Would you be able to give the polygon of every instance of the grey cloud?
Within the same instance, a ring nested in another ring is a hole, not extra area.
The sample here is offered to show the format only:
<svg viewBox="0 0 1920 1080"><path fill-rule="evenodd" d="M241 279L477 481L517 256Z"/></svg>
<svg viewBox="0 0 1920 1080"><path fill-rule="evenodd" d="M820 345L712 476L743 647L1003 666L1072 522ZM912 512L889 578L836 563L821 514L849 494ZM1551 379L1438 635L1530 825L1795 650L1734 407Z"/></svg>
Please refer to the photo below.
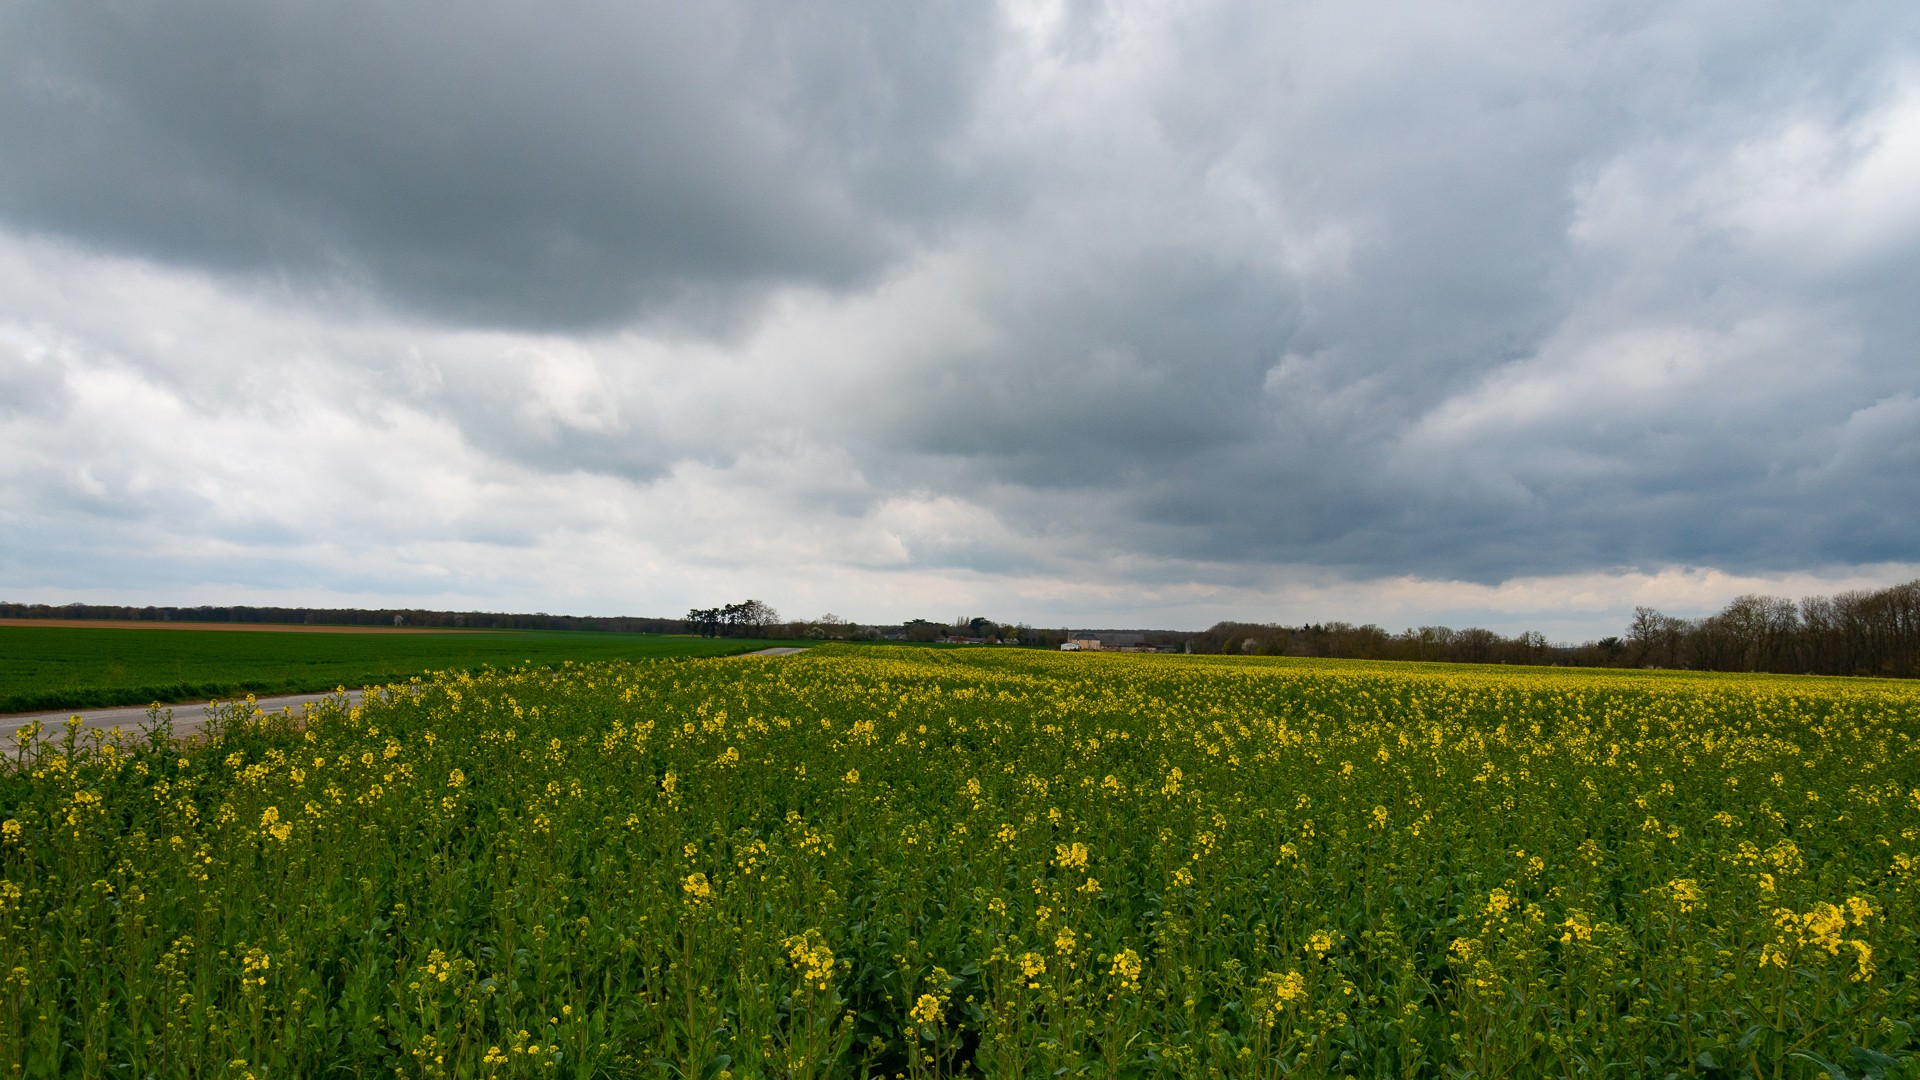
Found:
<svg viewBox="0 0 1920 1080"><path fill-rule="evenodd" d="M739 513L749 538L860 532L845 565L1067 580L1101 574L1143 587L1410 576L1478 581L1682 564L1753 573L1920 560L1919 214L1911 210L1920 141L1920 9L1889 2L1727 7L1710 4L1201 4L1176 16L1077 0L1029 39L1018 18L973 5L482 6L462 14L357 1L331 7L195 2L171 6L20 3L1 15L0 167L0 221L10 228L259 282L284 274L294 307L360 292L405 315L315 346L343 375L327 404L373 430L423 419L453 428L477 486L614 482L639 505L662 488L675 523L632 526L670 545ZM232 401L265 411L292 362L232 347L223 365L165 371L197 408ZM437 528L478 545L521 546L547 535L484 496ZM0 394L17 387L18 416L58 410L44 374L0 355ZM837 476L815 486L763 465L797 447ZM832 320L839 304L887 326L884 349ZM901 331L919 303L962 330ZM420 313L441 321L415 353L396 346ZM792 324L739 317L776 291ZM396 472L382 498L408 502Z"/></svg>
<svg viewBox="0 0 1920 1080"><path fill-rule="evenodd" d="M1060 267L1052 259L1036 259L1044 270L1017 272L1018 288L997 289L1000 339L986 348L895 370L875 392L898 406L875 414L884 453L985 458L1003 463L1000 479L1035 485L1082 482L1120 471L1186 459L1201 448L1257 436L1257 390L1272 349L1285 339L1296 317L1292 301L1270 277L1202 251L1170 249L1098 253L1102 267L1091 282L1084 262Z"/></svg>
<svg viewBox="0 0 1920 1080"><path fill-rule="evenodd" d="M25 417L56 411L65 405L68 394L63 370L49 358L22 344L0 337L0 417Z"/></svg>
<svg viewBox="0 0 1920 1080"><path fill-rule="evenodd" d="M485 3L452 9L357 0L344 4L194 2L109 4L25 0L0 16L0 216L20 228L67 236L104 248L249 275L291 275L308 294L325 285L459 322L556 326L602 324L648 313L719 327L765 287L796 282L846 288L879 272L921 231L965 214L972 179L942 152L967 122L977 73L993 46L985 11L968 5Z"/></svg>
<svg viewBox="0 0 1920 1080"><path fill-rule="evenodd" d="M1049 190L1044 167L1006 278L1029 287L978 296L999 335L987 350L899 368L878 396L878 454L914 456L892 472L942 477L1037 536L1070 521L1107 552L1207 562L1330 567L1362 577L1408 573L1475 580L1678 563L1754 571L1920 558L1920 471L1900 469L1920 435L1902 396L1913 393L1920 322L1900 297L1920 266L1920 235L1877 241L1870 253L1810 259L1798 232L1771 239L1740 217L1747 182L1773 183L1766 145L1808 125L1842 132L1828 170L1855 168L1878 135L1846 131L1899 101L1920 24L1877 3L1812 13L1779 6L1758 17L1706 8L1540 9L1517 4L1407 11L1405 22L1310 4L1282 13L1230 4L1187 23L1146 100L1159 138L1134 144L1089 176L1087 161L1049 163L1072 182ZM1652 376L1638 392L1580 372L1608 365L1616 334L1678 326L1702 340L1704 376ZM1664 168L1611 245L1596 246L1582 219L1608 172L1645 159ZM1552 368L1449 437L1435 437L1432 422L1515 372ZM1346 230L1330 266L1287 248L1311 246L1314 224ZM1077 490L1071 516L1024 491ZM1786 324L1757 341L1747 325L1778 317ZM1553 398L1549 412L1528 416L1526 393Z"/></svg>

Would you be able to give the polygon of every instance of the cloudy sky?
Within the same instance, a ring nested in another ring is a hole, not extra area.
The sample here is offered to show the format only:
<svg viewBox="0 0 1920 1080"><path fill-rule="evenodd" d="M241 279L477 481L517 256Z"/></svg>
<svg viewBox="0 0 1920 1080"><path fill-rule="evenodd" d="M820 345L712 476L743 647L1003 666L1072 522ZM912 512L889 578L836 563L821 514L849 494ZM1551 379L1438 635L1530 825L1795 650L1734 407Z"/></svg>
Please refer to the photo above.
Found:
<svg viewBox="0 0 1920 1080"><path fill-rule="evenodd" d="M652 615L755 596L793 617L832 611L863 621L979 614L1043 624L1202 627L1222 618L1476 624L1574 639L1618 631L1635 603L1700 614L1747 590L1799 595L1920 577L1920 5L1886 2L1031 2L503 0L441 4L359 0L0 0L0 598L20 601L329 603Z"/></svg>

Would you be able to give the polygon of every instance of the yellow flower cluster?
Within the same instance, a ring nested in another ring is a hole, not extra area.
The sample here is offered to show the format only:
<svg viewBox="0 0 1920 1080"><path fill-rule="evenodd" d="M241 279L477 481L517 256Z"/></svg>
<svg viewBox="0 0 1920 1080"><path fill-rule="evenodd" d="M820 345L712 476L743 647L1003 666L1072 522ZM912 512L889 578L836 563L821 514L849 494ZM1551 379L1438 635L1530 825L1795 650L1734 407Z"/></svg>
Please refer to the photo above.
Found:
<svg viewBox="0 0 1920 1080"><path fill-rule="evenodd" d="M819 930L810 928L803 933L789 937L785 943L791 965L799 974L802 983L820 991L828 990L835 968L836 959Z"/></svg>
<svg viewBox="0 0 1920 1080"><path fill-rule="evenodd" d="M1867 940L1846 936L1850 925L1856 929L1864 928L1873 914L1872 902L1863 897L1852 896L1841 905L1823 902L1814 904L1810 910L1798 912L1790 908L1777 908L1773 914L1777 936L1762 949L1760 964L1784 969L1792 962L1808 958L1818 961L1839 956L1845 949L1854 961L1854 969L1849 978L1855 981L1867 981L1874 975L1873 950Z"/></svg>
<svg viewBox="0 0 1920 1080"><path fill-rule="evenodd" d="M706 902L713 897L713 889L705 872L694 872L686 876L680 885L687 904L697 906Z"/></svg>
<svg viewBox="0 0 1920 1080"><path fill-rule="evenodd" d="M1270 970L1261 976L1254 988L1254 1014L1258 1023L1264 1027L1272 1027L1286 1010L1304 1000L1307 994L1305 977L1298 971L1275 972Z"/></svg>
<svg viewBox="0 0 1920 1080"><path fill-rule="evenodd" d="M1140 977L1144 969L1142 959L1136 951L1129 947L1121 950L1112 957L1109 974L1126 990L1137 991L1140 987Z"/></svg>
<svg viewBox="0 0 1920 1080"><path fill-rule="evenodd" d="M915 1024L926 1026L938 1023L944 1014L945 1003L940 997L930 993L921 993L909 1013L909 1017Z"/></svg>
<svg viewBox="0 0 1920 1080"><path fill-rule="evenodd" d="M1020 954L1017 961L1021 977L1025 982L1028 989L1039 989L1039 978L1044 975L1047 969L1045 958L1036 952L1028 951Z"/></svg>
<svg viewBox="0 0 1920 1080"><path fill-rule="evenodd" d="M249 947L241 957L241 987L248 992L258 992L265 987L271 963L269 954L256 947Z"/></svg>

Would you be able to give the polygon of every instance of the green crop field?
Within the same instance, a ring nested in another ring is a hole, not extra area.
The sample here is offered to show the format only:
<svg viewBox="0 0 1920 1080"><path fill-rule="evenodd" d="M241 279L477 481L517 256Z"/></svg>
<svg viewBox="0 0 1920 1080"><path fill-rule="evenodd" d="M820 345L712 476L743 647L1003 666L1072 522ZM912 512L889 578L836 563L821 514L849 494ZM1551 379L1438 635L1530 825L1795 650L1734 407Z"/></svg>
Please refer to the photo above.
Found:
<svg viewBox="0 0 1920 1080"><path fill-rule="evenodd" d="M179 702L252 693L263 695L322 691L405 679L424 670L474 670L483 666L544 665L558 662L729 655L780 643L676 636L580 632L462 631L412 634L0 626L0 714L45 710Z"/></svg>
<svg viewBox="0 0 1920 1080"><path fill-rule="evenodd" d="M658 660L431 676L297 718L230 707L198 742L170 742L164 731L124 743L57 727L20 745L0 783L0 1071L23 1077L944 1077L1920 1077L1920 686L1883 682L988 650L865 650L826 645L801 656L716 663Z"/></svg>

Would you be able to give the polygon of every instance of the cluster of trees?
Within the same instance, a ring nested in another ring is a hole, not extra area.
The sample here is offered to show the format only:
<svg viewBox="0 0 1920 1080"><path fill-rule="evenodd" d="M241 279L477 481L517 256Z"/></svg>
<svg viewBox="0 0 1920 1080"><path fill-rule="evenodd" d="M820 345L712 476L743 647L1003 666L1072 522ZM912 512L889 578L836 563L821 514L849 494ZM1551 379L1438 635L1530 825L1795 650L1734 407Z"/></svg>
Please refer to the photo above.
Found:
<svg viewBox="0 0 1920 1080"><path fill-rule="evenodd" d="M815 619L793 621L786 625L787 636L795 638L820 641L829 640L867 640L873 637L873 632L833 613L826 613Z"/></svg>
<svg viewBox="0 0 1920 1080"><path fill-rule="evenodd" d="M771 628L772 635L804 639L869 641L884 640L929 643L961 640L1004 645L1037 645L1046 643L1050 634L1055 636L1053 645L1064 639L1065 631L1036 631L1024 625L1000 624L984 617L962 618L946 623L916 618L901 624L862 626L830 613L815 619L790 622Z"/></svg>
<svg viewBox="0 0 1920 1080"><path fill-rule="evenodd" d="M1920 580L1877 590L1859 590L1794 600L1760 595L1740 596L1718 614L1699 619L1676 618L1645 607L1637 608L1623 648L1623 661L1634 666L1693 668L1703 670L1905 677L1920 677Z"/></svg>
<svg viewBox="0 0 1920 1080"><path fill-rule="evenodd" d="M689 611L685 620L687 632L709 637L745 637L762 638L770 636L780 623L779 615L772 607L760 601L752 599L713 608L694 608Z"/></svg>
<svg viewBox="0 0 1920 1080"><path fill-rule="evenodd" d="M1038 644L1038 638L1032 628L1023 625L1001 624L985 617L960 617L948 624L917 618L902 624L897 628L885 628L880 631L880 636L913 642L929 642L963 640L992 644Z"/></svg>
<svg viewBox="0 0 1920 1080"><path fill-rule="evenodd" d="M1604 665L1616 654L1618 638L1579 646L1553 645L1538 631L1528 631L1510 638L1483 628L1454 629L1443 626L1426 626L1393 634L1374 624L1356 625L1337 621L1292 627L1282 625L1222 622L1187 640L1188 651L1200 653L1236 653L1260 655L1470 663L1561 664Z"/></svg>

